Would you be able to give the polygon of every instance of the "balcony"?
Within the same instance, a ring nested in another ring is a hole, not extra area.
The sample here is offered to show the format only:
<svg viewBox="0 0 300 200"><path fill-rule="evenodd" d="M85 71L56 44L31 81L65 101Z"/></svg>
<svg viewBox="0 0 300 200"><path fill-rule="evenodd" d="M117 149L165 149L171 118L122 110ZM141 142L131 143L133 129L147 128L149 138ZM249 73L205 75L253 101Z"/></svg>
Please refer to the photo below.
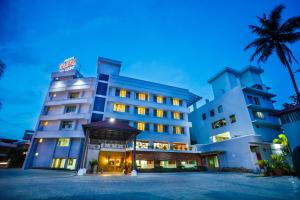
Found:
<svg viewBox="0 0 300 200"><path fill-rule="evenodd" d="M45 101L45 106L53 106L69 104L83 104L87 103L91 104L91 98L51 98L53 99L47 98L46 103Z"/></svg>
<svg viewBox="0 0 300 200"><path fill-rule="evenodd" d="M41 115L40 120L44 121L59 120L65 120L82 119L88 119L90 118L90 114L88 113L66 113L68 114L64 114L48 115Z"/></svg>

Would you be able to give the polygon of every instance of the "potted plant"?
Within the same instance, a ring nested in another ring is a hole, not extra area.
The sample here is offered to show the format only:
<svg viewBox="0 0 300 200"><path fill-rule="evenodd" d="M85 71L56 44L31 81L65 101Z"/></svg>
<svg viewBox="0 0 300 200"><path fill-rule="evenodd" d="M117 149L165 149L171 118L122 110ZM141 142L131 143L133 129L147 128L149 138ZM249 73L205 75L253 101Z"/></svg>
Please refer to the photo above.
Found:
<svg viewBox="0 0 300 200"><path fill-rule="evenodd" d="M285 164L284 159L282 154L274 154L272 155L271 156L272 164L272 168L275 175L280 176L284 175L284 170Z"/></svg>
<svg viewBox="0 0 300 200"><path fill-rule="evenodd" d="M91 173L96 174L97 173L98 161L97 159L93 159L89 161L91 172Z"/></svg>

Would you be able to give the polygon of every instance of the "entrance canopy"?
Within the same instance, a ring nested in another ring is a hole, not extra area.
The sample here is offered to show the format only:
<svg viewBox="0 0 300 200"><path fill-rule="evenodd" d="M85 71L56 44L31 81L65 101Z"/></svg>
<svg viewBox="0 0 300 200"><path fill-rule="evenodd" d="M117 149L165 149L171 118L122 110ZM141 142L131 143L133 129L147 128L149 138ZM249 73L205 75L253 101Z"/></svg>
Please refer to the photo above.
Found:
<svg viewBox="0 0 300 200"><path fill-rule="evenodd" d="M91 122L93 123L83 125L84 132L90 136L88 137L92 139L105 140L111 140L126 141L133 140L135 136L137 136L141 131L128 125L129 124L116 120L103 120L105 121Z"/></svg>

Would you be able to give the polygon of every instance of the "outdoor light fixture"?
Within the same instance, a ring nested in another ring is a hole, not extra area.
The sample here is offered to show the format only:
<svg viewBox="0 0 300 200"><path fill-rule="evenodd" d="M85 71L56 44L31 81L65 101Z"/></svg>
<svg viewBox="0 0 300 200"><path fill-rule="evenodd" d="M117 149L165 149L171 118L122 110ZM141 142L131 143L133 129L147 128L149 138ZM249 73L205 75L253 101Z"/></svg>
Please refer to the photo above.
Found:
<svg viewBox="0 0 300 200"><path fill-rule="evenodd" d="M110 118L109 121L110 122L112 123L115 122L115 118Z"/></svg>

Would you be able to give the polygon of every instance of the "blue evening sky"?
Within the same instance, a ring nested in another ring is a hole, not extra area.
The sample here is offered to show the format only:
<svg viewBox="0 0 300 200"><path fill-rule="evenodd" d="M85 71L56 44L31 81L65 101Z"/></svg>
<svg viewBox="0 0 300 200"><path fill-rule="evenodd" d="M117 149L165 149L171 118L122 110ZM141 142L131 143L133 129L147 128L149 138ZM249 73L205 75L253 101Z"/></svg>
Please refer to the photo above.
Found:
<svg viewBox="0 0 300 200"><path fill-rule="evenodd" d="M86 76L95 76L97 56L102 56L122 61L121 75L187 88L205 98L213 99L212 91L206 80L226 66L240 69L249 64L256 65L256 61L250 64L249 59L252 51L245 52L243 48L255 38L248 28L248 24L257 24L256 16L261 16L264 12L268 12L278 4L283 3L286 7L283 14L284 18L300 15L300 0L253 0L249 1L235 0L136 0L104 1L88 0L56 1L0 0L0 58L6 63L7 68L3 77L0 81L0 98L3 104L3 108L0 112L0 137L21 138L25 129L34 129L48 88L51 72L58 70L58 64L68 57L76 56L81 66L81 72ZM276 56L272 56L267 63L261 65L265 70L263 78L266 84L272 88L272 92L278 94L276 107L280 108L282 103L286 101L293 92L292 85L287 72L279 61ZM296 58L300 61L300 43L291 46ZM300 72L296 77L300 87ZM293 65L294 69L300 68L300 65Z"/></svg>

